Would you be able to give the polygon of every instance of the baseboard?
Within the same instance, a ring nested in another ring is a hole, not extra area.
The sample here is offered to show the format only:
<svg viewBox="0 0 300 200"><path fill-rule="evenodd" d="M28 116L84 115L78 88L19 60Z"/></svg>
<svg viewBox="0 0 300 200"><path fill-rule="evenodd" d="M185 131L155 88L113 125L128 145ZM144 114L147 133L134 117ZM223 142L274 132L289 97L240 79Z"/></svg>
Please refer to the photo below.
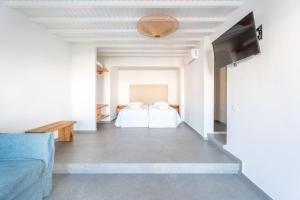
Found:
<svg viewBox="0 0 300 200"><path fill-rule="evenodd" d="M228 133L225 131L215 131L212 133L209 134L222 134L226 135Z"/></svg>
<svg viewBox="0 0 300 200"><path fill-rule="evenodd" d="M240 173L239 176L247 182L249 182L252 188L253 189L257 191L259 191L257 192L261 195L262 199L271 200L273 200L270 196L259 187L244 174L242 173Z"/></svg>

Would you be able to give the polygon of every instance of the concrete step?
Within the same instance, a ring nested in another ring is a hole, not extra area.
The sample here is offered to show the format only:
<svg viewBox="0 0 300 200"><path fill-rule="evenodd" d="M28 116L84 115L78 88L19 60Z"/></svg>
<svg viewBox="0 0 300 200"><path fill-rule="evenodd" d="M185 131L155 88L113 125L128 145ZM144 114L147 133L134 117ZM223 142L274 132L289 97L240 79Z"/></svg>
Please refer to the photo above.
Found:
<svg viewBox="0 0 300 200"><path fill-rule="evenodd" d="M57 174L239 174L241 168L240 163L236 163L232 162L233 163L56 163L54 167L54 173Z"/></svg>
<svg viewBox="0 0 300 200"><path fill-rule="evenodd" d="M179 175L175 174L167 175L163 174L159 175L149 174L134 174L107 174L103 175L97 174L70 175L62 174L57 174L53 176L53 190L50 196L46 200L100 200L98 199L115 200L125 199L132 200L212 200L272 200L267 195L241 175L223 174L184 174Z"/></svg>

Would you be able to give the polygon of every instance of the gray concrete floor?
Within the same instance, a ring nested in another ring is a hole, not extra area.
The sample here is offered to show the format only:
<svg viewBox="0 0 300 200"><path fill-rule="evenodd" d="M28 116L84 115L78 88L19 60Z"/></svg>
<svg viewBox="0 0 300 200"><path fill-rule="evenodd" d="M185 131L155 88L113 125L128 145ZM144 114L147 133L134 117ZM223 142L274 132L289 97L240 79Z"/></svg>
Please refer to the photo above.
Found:
<svg viewBox="0 0 300 200"><path fill-rule="evenodd" d="M117 128L112 124L101 124L98 131L87 131L75 132L74 137L74 141L71 143L56 142L56 153L55 162L58 163L227 163L238 162L227 155L209 142L204 140L201 136L184 123L175 129L160 129L138 128Z"/></svg>
<svg viewBox="0 0 300 200"><path fill-rule="evenodd" d="M223 146L227 144L227 135L225 134L209 134L209 139L213 140L211 141L217 143L218 145Z"/></svg>
<svg viewBox="0 0 300 200"><path fill-rule="evenodd" d="M176 129L121 128L116 128L111 124L101 124L98 131L86 132L75 132L74 141L71 143L56 143L56 154L55 163L65 164L70 163L110 163L114 164L125 163L217 163L238 163L239 161L227 155L217 147L209 142L204 140L201 136L185 124L182 124ZM54 174L53 185L53 192L46 200L139 200L181 200L185 199L192 200L254 200L267 199L261 192L245 179L238 175L220 174L216 175L202 174L159 174L83 174L79 175L71 174Z"/></svg>
<svg viewBox="0 0 300 200"><path fill-rule="evenodd" d="M54 175L54 183L52 195L45 199L50 200L131 200L197 200L201 199L206 200L259 200L268 199L260 191L256 189L248 182L243 178L238 175Z"/></svg>

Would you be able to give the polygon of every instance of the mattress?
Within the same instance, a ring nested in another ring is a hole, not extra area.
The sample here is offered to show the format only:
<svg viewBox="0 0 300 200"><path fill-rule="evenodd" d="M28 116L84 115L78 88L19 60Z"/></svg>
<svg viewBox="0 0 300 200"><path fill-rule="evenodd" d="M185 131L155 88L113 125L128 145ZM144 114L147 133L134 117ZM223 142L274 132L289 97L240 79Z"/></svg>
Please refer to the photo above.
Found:
<svg viewBox="0 0 300 200"><path fill-rule="evenodd" d="M175 128L182 122L181 118L178 113L174 108L170 107L163 109L159 109L155 106L149 106L149 127L152 128Z"/></svg>
<svg viewBox="0 0 300 200"><path fill-rule="evenodd" d="M148 120L149 115L148 110L148 106L143 106L140 108L135 108L135 109L127 107L123 109L120 111L116 120L115 125L117 127L148 127L149 118Z"/></svg>

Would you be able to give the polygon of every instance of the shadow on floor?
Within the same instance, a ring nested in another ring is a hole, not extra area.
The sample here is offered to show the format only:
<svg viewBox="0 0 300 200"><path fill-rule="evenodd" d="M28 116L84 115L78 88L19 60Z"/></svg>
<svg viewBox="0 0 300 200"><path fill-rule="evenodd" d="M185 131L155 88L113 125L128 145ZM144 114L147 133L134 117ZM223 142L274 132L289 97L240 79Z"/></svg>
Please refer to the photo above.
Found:
<svg viewBox="0 0 300 200"><path fill-rule="evenodd" d="M214 131L217 132L226 132L227 130L227 125L226 124L219 121L214 121Z"/></svg>

